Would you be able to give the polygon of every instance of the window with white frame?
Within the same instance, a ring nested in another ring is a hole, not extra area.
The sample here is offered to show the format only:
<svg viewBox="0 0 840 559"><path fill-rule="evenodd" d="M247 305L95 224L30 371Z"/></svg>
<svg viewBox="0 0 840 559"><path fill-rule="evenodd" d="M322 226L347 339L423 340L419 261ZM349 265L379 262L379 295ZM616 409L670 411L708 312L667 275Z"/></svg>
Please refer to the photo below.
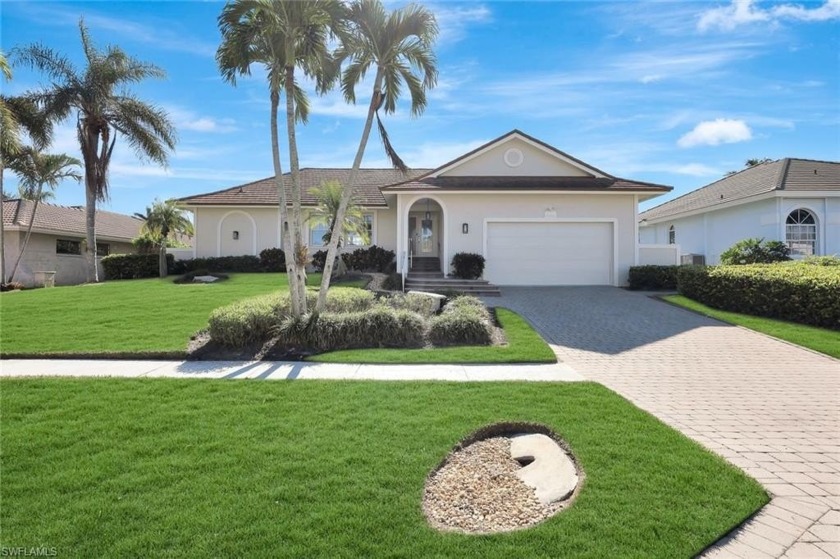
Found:
<svg viewBox="0 0 840 559"><path fill-rule="evenodd" d="M363 236L356 232L354 232L348 235L347 245L362 246L372 243L373 235L373 214L363 214L364 228L367 234Z"/></svg>
<svg viewBox="0 0 840 559"><path fill-rule="evenodd" d="M791 257L797 257L810 256L816 254L817 233L816 220L814 216L810 211L803 209L795 209L787 216L786 223L786 236L785 241L789 248Z"/></svg>
<svg viewBox="0 0 840 559"><path fill-rule="evenodd" d="M329 232L329 228L326 224L318 223L314 223L310 229L310 233L309 246L323 246L327 244L324 239L325 235Z"/></svg>
<svg viewBox="0 0 840 559"><path fill-rule="evenodd" d="M672 244L670 245L676 244L675 231L675 226L671 225L668 230L668 244Z"/></svg>

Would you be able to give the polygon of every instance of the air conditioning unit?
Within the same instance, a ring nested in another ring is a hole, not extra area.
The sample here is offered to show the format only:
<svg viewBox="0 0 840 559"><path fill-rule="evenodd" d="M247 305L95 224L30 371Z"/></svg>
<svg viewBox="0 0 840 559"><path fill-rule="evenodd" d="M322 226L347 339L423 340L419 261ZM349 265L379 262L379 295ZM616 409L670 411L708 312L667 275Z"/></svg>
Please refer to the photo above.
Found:
<svg viewBox="0 0 840 559"><path fill-rule="evenodd" d="M705 265L705 256L700 254L689 254L691 253L681 255L681 265Z"/></svg>

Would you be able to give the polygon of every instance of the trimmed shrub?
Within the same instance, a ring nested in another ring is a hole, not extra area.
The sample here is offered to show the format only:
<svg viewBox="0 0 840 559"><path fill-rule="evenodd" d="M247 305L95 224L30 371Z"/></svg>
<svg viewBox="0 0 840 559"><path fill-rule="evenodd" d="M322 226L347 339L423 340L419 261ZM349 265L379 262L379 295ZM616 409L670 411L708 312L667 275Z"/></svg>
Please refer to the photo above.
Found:
<svg viewBox="0 0 840 559"><path fill-rule="evenodd" d="M453 274L456 278L465 279L477 279L481 277L483 273L485 265L485 259L482 255L470 253L456 253L453 257L451 263L453 270Z"/></svg>
<svg viewBox="0 0 840 559"><path fill-rule="evenodd" d="M435 317L430 321L429 336L430 341L436 346L459 345L489 345L492 341L492 326L489 311L478 298L471 296L459 296L447 302L441 314Z"/></svg>
<svg viewBox="0 0 840 559"><path fill-rule="evenodd" d="M342 258L349 269L365 272L372 272L387 273L395 257L394 251L384 249L375 245L373 245L365 249L358 249L352 252L342 254Z"/></svg>
<svg viewBox="0 0 840 559"><path fill-rule="evenodd" d="M315 348L322 351L355 348L396 347L419 347L423 345L424 337L424 321L420 316L409 311L402 311L383 306L377 306L364 312L332 313L325 313L319 316L309 316L298 319L289 318L285 320L279 330L281 338L285 344Z"/></svg>
<svg viewBox="0 0 840 559"><path fill-rule="evenodd" d="M114 254L102 258L101 260L106 280L133 279L159 277L159 254ZM184 273L174 271L175 265L174 255L167 254L167 265L170 273Z"/></svg>
<svg viewBox="0 0 840 559"><path fill-rule="evenodd" d="M811 265L826 266L840 266L840 257L833 255L829 255L827 256L810 256L802 260L801 262Z"/></svg>
<svg viewBox="0 0 840 559"><path fill-rule="evenodd" d="M269 339L283 318L288 317L291 308L289 292L282 292L245 299L216 309L211 314L209 320L209 335L215 342L232 347L239 347L256 342L262 342ZM374 294L359 288L332 288L328 293L326 308L326 312L361 312L371 308L374 302ZM310 289L307 293L307 301L310 308L314 307L318 292Z"/></svg>
<svg viewBox="0 0 840 559"><path fill-rule="evenodd" d="M725 265L739 265L780 262L790 260L788 246L780 241L765 241L764 239L751 238L740 241L722 253L720 257L721 263Z"/></svg>
<svg viewBox="0 0 840 559"><path fill-rule="evenodd" d="M630 266L628 283L629 282L629 290L675 290L677 287L677 273L680 266L674 265L667 266L659 265Z"/></svg>
<svg viewBox="0 0 840 559"><path fill-rule="evenodd" d="M436 314L438 310L438 304L437 300L431 297L413 293L404 294L400 293L395 294L380 298L379 303L398 310L407 310L418 314L424 317L430 317Z"/></svg>
<svg viewBox="0 0 840 559"><path fill-rule="evenodd" d="M259 257L262 269L266 272L286 272L286 265L285 254L283 250L279 248L269 248L261 251Z"/></svg>
<svg viewBox="0 0 840 559"><path fill-rule="evenodd" d="M208 270L216 272L230 272L251 273L264 271L260 258L252 255L244 255L240 256L211 257L182 260L177 261L169 267L171 274L184 274L196 270Z"/></svg>
<svg viewBox="0 0 840 559"><path fill-rule="evenodd" d="M800 263L787 263L771 265L722 266L707 267L689 266L681 267L678 273L678 289L681 294L714 308L840 330L840 268L832 266L818 266Z"/></svg>

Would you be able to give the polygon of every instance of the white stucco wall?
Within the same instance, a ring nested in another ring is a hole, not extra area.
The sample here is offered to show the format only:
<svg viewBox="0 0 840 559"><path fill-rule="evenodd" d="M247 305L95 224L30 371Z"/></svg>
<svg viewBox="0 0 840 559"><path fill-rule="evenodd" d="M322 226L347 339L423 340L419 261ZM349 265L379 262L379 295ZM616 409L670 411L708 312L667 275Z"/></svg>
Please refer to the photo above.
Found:
<svg viewBox="0 0 840 559"><path fill-rule="evenodd" d="M72 285L84 283L86 279L85 261L84 256L56 254L56 243L57 239L72 240L83 240L77 237L69 236L61 236L33 232L14 280L18 281L29 287L35 286L35 271L55 271L55 285ZM7 231L4 238L6 266L7 274L10 274L22 246L25 232ZM107 239L99 238L98 243L106 243L110 245L110 254L134 253L136 249L129 243L112 241ZM103 269L99 263L99 271L100 279L104 277Z"/></svg>
<svg viewBox="0 0 840 559"><path fill-rule="evenodd" d="M548 219L617 219L618 261L616 278L618 284L625 284L629 268L635 261L636 236L635 229L635 200L633 195L607 194L478 193L474 194L437 193L432 195L422 194L400 194L401 227L407 227L407 216L410 205L428 196L440 204L444 212L442 263L447 274L452 256L459 252L484 253L484 219L537 218L546 218L546 210L550 208L555 212ZM397 251L398 259L405 249L405 235L400 235L400 244ZM464 222L468 224L469 233L461 233Z"/></svg>
<svg viewBox="0 0 840 559"><path fill-rule="evenodd" d="M675 228L676 241L681 247L682 253L703 254L706 258L706 263L711 265L720 264L720 254L739 241L748 238L785 241L785 221L790 212L799 208L809 209L817 219L818 233L817 254L840 254L840 197L798 197L778 196L701 214L640 226L639 238L642 243L663 244L668 243L668 229L672 224Z"/></svg>
<svg viewBox="0 0 840 559"><path fill-rule="evenodd" d="M282 248L278 208L260 207L228 207L224 208L208 207L199 207L194 210L196 222L195 252L197 257L257 255L263 250L269 248ZM394 250L396 246L396 208L378 208L363 211L374 215L372 243L387 249ZM314 252L324 248L318 245L312 245L309 252ZM233 240L233 231L239 231L239 240ZM304 209L304 220L308 219L310 213ZM357 246L348 246L344 250L356 250ZM309 229L307 224L306 239L309 240Z"/></svg>

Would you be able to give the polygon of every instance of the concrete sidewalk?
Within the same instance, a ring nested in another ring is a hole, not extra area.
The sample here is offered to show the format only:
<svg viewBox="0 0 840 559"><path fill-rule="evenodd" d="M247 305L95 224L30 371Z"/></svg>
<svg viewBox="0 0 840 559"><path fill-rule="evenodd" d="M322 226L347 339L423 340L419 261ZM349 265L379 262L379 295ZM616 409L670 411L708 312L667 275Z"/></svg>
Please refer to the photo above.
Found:
<svg viewBox="0 0 840 559"><path fill-rule="evenodd" d="M562 363L550 364L411 365L384 365L336 364L301 362L186 361L70 360L0 360L0 377L92 377L169 378L249 379L266 380L319 379L376 380L501 381L581 381L585 379L569 366Z"/></svg>

